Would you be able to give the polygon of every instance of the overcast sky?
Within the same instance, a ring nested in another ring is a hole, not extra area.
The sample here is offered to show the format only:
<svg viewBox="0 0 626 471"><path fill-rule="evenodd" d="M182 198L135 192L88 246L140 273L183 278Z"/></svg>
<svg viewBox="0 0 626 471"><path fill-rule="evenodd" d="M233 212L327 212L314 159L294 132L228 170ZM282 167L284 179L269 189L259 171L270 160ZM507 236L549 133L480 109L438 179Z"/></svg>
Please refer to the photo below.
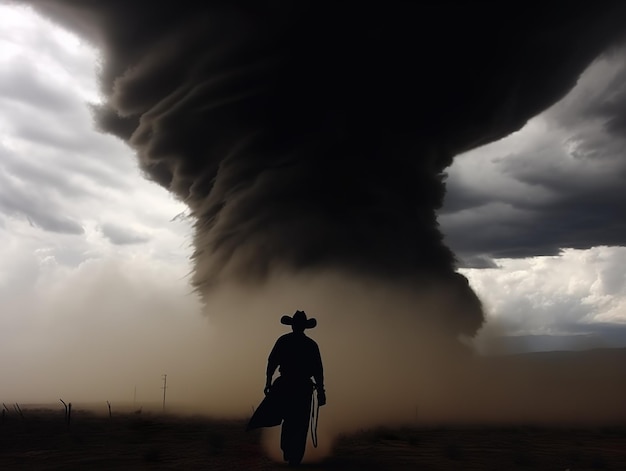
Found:
<svg viewBox="0 0 626 471"><path fill-rule="evenodd" d="M5 378L0 383L0 397L28 398L23 395L53 382L67 389L70 377L100 370L97 376L106 377L111 371L110 365L125 363L132 375L123 386L129 398L136 383L149 385L158 394L162 373L168 372L168 363L184 361L185 349L179 346L193 344L197 330L205 328L198 301L188 285L190 242L190 223L181 215L186 207L172 198L165 190L141 177L131 151L117 139L95 132L87 103L99 100L96 84L97 54L91 47L27 11L0 5L0 247L0 370ZM100 394L120 397L120 391L104 389Z"/></svg>
<svg viewBox="0 0 626 471"><path fill-rule="evenodd" d="M88 104L99 102L96 80L98 53L82 41L29 11L0 5L0 365L0 398L21 396L43 384L42 373L59 364L78 369L74 352L81 351L96 370L117 361L134 362L125 384L109 394L126 395L138 382L157 396L162 373L181 366L189 352L201 353L208 328L197 297L189 287L191 224L184 216L186 207L162 188L142 178L130 150L115 138L98 133L93 126ZM447 240L465 267L461 269L484 302L490 320L483 335L577 335L586 346L626 345L626 197L624 148L626 135L626 63L623 52L595 62L569 96L508 138L458 157L448 173L448 195L439 220ZM44 381L58 381L60 391L69 380L62 367Z"/></svg>
<svg viewBox="0 0 626 471"><path fill-rule="evenodd" d="M524 128L504 139L457 157L449 171L447 200L439 218L447 240L465 266L476 268L463 270L481 296L497 326L511 334L589 334L578 338L595 345L623 345L626 319L626 217L626 128L624 124L626 116L626 53L622 48L598 59L581 77L577 85L565 98L542 114L529 121Z"/></svg>

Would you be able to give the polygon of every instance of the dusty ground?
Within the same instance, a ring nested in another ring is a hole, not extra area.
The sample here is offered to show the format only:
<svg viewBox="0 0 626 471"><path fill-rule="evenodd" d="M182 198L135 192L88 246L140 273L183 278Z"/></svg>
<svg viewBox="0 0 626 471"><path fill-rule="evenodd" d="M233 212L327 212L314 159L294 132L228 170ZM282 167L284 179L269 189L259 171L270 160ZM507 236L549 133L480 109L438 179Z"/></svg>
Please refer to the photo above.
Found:
<svg viewBox="0 0 626 471"><path fill-rule="evenodd" d="M75 412L69 429L64 422L62 412L24 410L24 419L16 414L7 415L0 425L0 470L132 470L140 469L173 470L261 470L288 469L284 464L272 462L262 451L259 432L246 433L242 422L219 421L196 417L181 418L153 415L127 415L110 418L94 416L84 412ZM584 427L496 426L430 427L403 429L375 429L344 437L337 442L333 454L321 463L301 465L303 469L314 470L557 470L626 470L626 424L620 425Z"/></svg>

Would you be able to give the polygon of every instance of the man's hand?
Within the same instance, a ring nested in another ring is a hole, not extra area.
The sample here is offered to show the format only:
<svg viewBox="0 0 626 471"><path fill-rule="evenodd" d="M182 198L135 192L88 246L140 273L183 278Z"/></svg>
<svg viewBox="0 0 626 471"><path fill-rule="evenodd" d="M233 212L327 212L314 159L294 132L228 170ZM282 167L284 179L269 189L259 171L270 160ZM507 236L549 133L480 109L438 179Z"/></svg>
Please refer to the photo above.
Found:
<svg viewBox="0 0 626 471"><path fill-rule="evenodd" d="M264 394L267 396L271 389L271 385L267 384L266 385L264 389Z"/></svg>
<svg viewBox="0 0 626 471"><path fill-rule="evenodd" d="M318 389L317 392L317 397L318 405L321 406L325 405L326 403L326 397L325 390L323 389Z"/></svg>

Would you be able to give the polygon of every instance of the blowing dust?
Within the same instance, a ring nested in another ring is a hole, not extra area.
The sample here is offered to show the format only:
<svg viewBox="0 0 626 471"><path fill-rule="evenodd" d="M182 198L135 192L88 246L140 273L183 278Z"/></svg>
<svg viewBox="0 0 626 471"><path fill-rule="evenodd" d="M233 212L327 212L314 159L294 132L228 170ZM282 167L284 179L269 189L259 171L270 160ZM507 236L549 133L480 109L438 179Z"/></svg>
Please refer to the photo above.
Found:
<svg viewBox="0 0 626 471"><path fill-rule="evenodd" d="M471 344L450 333L449 327L435 319L454 317L446 311L463 310L463 306L453 304L445 290L430 286L421 292L399 283L387 283L326 272L272 279L264 289L242 291L238 288L222 289L208 299L206 310L212 333L209 344L205 400L200 407L211 415L249 417L262 398L267 357L276 339L291 329L279 323L280 316L302 308L319 322L316 328L305 332L319 344L324 364L328 404L320 409L318 449L309 445L305 459L315 461L331 452L334 439L339 435L378 426L416 426L446 423L571 423L619 420L626 418L621 398L626 389L626 378L621 370L619 357L602 358L587 354L550 358L539 355L484 357L477 355ZM263 442L269 455L279 461L279 431L277 427L265 430Z"/></svg>

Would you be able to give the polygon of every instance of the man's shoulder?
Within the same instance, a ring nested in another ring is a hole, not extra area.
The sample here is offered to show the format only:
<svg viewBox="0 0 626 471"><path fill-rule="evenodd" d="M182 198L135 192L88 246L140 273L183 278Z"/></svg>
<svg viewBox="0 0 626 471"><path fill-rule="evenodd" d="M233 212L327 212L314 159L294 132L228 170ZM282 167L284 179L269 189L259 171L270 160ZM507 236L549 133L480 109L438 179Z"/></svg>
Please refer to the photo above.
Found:
<svg viewBox="0 0 626 471"><path fill-rule="evenodd" d="M288 333L284 334L277 339L276 343L290 342L290 341L306 343L312 345L317 345L317 343L311 338L305 335L297 334L293 332Z"/></svg>
<svg viewBox="0 0 626 471"><path fill-rule="evenodd" d="M276 344L283 343L286 341L288 341L291 334L291 333L281 335L276 341Z"/></svg>
<svg viewBox="0 0 626 471"><path fill-rule="evenodd" d="M306 342L308 341L308 337L297 334L293 332L288 333L284 334L279 337L276 342L278 344L288 344Z"/></svg>
<svg viewBox="0 0 626 471"><path fill-rule="evenodd" d="M309 337L305 335L299 334L293 333L295 332L291 332L282 335L277 339L276 344L289 343L295 342L298 343L303 343L308 345L317 347L316 341Z"/></svg>

